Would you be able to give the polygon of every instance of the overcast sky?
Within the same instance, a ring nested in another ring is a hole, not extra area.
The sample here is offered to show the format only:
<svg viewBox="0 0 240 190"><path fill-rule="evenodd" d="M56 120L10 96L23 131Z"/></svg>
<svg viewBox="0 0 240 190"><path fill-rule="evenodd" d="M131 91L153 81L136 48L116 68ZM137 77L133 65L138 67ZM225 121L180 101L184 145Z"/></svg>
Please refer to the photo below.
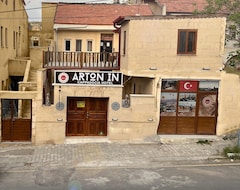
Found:
<svg viewBox="0 0 240 190"><path fill-rule="evenodd" d="M65 2L74 3L72 2L78 3L82 3L86 2L91 3L110 3L114 1L112 0L25 0L26 7L25 5L25 7L28 14L29 20L30 21L41 21L41 2Z"/></svg>

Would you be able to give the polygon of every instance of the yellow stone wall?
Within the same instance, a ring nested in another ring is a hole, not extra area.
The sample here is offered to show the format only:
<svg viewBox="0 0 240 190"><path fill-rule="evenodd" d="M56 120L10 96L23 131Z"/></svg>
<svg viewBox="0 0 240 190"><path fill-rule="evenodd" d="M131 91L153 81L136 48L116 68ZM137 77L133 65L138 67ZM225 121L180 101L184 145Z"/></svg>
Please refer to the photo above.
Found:
<svg viewBox="0 0 240 190"><path fill-rule="evenodd" d="M71 50L69 51L75 52L76 50L76 41L77 39L82 40L82 50L83 52L87 52L87 41L90 40L93 42L92 52L100 52L100 46L101 38L101 34L113 34L113 41L112 48L113 46L113 51L117 52L118 50L118 35L117 33L100 31L90 31L66 30L56 30L54 36L54 41L56 42L57 50L60 51L64 51L65 49L65 40L70 40L71 42Z"/></svg>
<svg viewBox="0 0 240 190"><path fill-rule="evenodd" d="M0 64L0 81L4 81L4 84L0 83L0 90L5 89L7 84L8 74L8 59L13 59L17 57L25 57L29 56L28 47L28 18L23 5L22 0L16 0L15 3L15 10L23 10L21 11L14 11L14 9L12 1L0 1L0 25L1 33L0 55L1 59ZM13 32L15 35L15 42L16 40L15 49L14 47L13 36Z"/></svg>
<svg viewBox="0 0 240 190"><path fill-rule="evenodd" d="M230 74L223 72L221 76L219 96L219 114L218 119L217 134L220 135L228 133L238 129L240 129L240 119L239 115L240 111L240 79L238 75Z"/></svg>
<svg viewBox="0 0 240 190"><path fill-rule="evenodd" d="M208 68L213 72L217 72L221 66L222 68L222 61L224 53L224 47L225 31L226 19L221 17L217 17L215 18L188 18L180 19L182 18L174 19L140 19L132 20L127 24L122 26L122 36L125 30L126 32L126 54L123 56L123 49L121 49L121 69L126 73L139 75L141 73L147 72L151 68L157 68L157 73L180 73L187 72L192 75L193 71L197 75L203 73L202 68ZM177 51L178 29L197 29L197 51L196 55L177 55ZM123 36L121 39L121 47L123 47Z"/></svg>
<svg viewBox="0 0 240 190"><path fill-rule="evenodd" d="M46 74L46 69L38 70L38 95L36 101L36 109L35 111L36 117L33 129L33 140L35 144L51 143L55 144L64 143L66 139L65 133L65 129L67 118L67 97L100 97L109 98L108 107L107 123L108 127L108 133L107 137L110 141L121 140L141 140L148 136L156 134L158 123L157 109L156 102L156 97L152 95L130 95L131 104L129 108L122 108L122 87L98 87L94 86L90 87L79 86L61 85L60 100L65 106L64 110L59 111L55 108L59 100L59 85L54 86L54 102L51 106L43 105L42 100L42 90L41 86L43 85ZM112 109L111 105L113 102L117 102L121 105L119 110L116 111Z"/></svg>
<svg viewBox="0 0 240 190"><path fill-rule="evenodd" d="M125 90L121 87L93 87L73 86L61 85L61 100L65 105L64 110L58 111L55 106L59 97L58 86L54 86L54 104L50 106L42 105L42 91L41 87L43 84L45 71L39 71L39 75L42 79L38 81L39 88L36 106L36 121L33 132L35 134L34 139L36 144L49 143L63 143L66 141L65 128L67 114L66 107L67 96L78 97L108 97L109 99L107 122L108 128L108 133L107 138L111 141L141 141L149 137L156 135L159 122L160 109L161 79L170 79L219 80L218 108L217 129L216 134L221 135L234 130L240 127L240 120L238 114L240 111L240 93L230 93L240 91L240 82L238 76L227 74L221 70L224 51L224 42L225 18L207 18L201 19L147 20L130 21L129 24L123 26L123 30L126 30L127 36L127 54L123 56L121 48L121 70L127 75L136 77L133 81L137 82L142 81L137 77L147 77L152 79L152 82L148 82L144 91L149 94L142 94L140 89L138 94L130 94L130 107L126 108L120 106L119 110L115 111L111 108L111 104L116 101L122 105L123 91ZM190 56L177 56L177 28L198 29L197 54ZM58 43L64 40L64 36L68 36L72 39L77 38L77 32L67 32L67 34L59 31L58 36ZM86 35L86 39L95 39L100 42L100 35L94 32L89 35ZM151 35L142 29L143 26L151 31ZM63 44L58 44L59 50L63 48ZM146 85L143 81L142 86ZM100 47L97 44L96 49ZM209 68L205 71L203 68ZM85 37L85 34L80 35ZM215 33L214 30L219 32Z"/></svg>
<svg viewBox="0 0 240 190"><path fill-rule="evenodd" d="M201 80L219 80L218 111L218 115L216 133L218 135L222 135L240 128L240 120L239 116L240 110L240 81L238 76L225 73L225 71L222 71L224 59L224 47L226 19L223 17L210 17L208 18L195 18L173 19L142 19L131 20L122 25L122 36L125 30L126 32L126 55L123 54L123 49L121 49L121 71L129 76L135 75L138 76L151 76L155 78L155 82L160 81L160 85L162 79L173 79L182 80L186 79ZM197 38L197 51L196 55L177 55L177 47L178 29L198 29ZM160 103L160 95L156 96L156 106L158 106L156 115L159 117ZM157 88L157 94L161 95L161 90ZM123 36L121 39L121 47L123 47Z"/></svg>

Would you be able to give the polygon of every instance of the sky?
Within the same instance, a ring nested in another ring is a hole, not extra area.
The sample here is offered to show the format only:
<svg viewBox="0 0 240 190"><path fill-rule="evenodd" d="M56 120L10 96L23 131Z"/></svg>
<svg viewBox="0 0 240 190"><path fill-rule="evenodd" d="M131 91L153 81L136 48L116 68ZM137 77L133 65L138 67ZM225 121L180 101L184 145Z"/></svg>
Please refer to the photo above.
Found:
<svg viewBox="0 0 240 190"><path fill-rule="evenodd" d="M80 3L88 2L89 3L110 3L114 1L112 0L25 0L25 4L26 4L25 8L27 12L29 20L30 21L41 21L41 2L59 2Z"/></svg>

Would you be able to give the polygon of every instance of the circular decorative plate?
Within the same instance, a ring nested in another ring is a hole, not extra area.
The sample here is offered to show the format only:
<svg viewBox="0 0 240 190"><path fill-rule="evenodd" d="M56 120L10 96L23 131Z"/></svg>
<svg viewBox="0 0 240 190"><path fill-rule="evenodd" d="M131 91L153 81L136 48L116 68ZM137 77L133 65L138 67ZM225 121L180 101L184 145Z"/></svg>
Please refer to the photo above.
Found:
<svg viewBox="0 0 240 190"><path fill-rule="evenodd" d="M56 109L59 111L63 110L64 108L64 103L62 102L58 102L56 105Z"/></svg>
<svg viewBox="0 0 240 190"><path fill-rule="evenodd" d="M121 105L117 102L113 102L111 105L112 109L115 111L119 110L120 106Z"/></svg>

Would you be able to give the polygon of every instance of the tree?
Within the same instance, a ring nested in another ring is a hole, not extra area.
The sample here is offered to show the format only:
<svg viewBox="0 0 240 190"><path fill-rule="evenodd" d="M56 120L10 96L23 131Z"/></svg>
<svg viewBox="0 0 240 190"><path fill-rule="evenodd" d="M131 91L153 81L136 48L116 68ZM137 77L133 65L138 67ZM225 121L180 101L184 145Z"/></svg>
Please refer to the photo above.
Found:
<svg viewBox="0 0 240 190"><path fill-rule="evenodd" d="M235 67L240 70L240 0L205 0L208 4L204 9L203 11L197 13L208 14L215 14L220 13L227 14L227 27L228 33L226 33L226 39L227 43L230 40L235 42L234 45L236 48L236 50L228 55L229 64Z"/></svg>

